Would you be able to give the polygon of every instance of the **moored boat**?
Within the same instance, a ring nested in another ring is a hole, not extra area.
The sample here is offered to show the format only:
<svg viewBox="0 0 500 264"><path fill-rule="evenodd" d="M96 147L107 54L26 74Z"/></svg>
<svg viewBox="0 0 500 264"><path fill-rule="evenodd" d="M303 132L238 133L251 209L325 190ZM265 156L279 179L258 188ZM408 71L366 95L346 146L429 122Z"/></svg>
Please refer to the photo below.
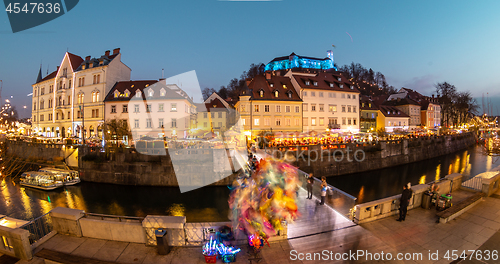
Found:
<svg viewBox="0 0 500 264"><path fill-rule="evenodd" d="M62 187L63 185L62 181L57 180L55 176L51 173L35 171L31 171L23 173L23 177L20 182L21 187L22 186L34 188L42 190L53 190Z"/></svg>
<svg viewBox="0 0 500 264"><path fill-rule="evenodd" d="M58 180L62 181L63 185L69 186L70 185L74 185L80 182L79 174L78 171L72 170L67 170L58 168L48 167L44 167L39 170L40 172L44 172L53 174L56 178L56 180Z"/></svg>

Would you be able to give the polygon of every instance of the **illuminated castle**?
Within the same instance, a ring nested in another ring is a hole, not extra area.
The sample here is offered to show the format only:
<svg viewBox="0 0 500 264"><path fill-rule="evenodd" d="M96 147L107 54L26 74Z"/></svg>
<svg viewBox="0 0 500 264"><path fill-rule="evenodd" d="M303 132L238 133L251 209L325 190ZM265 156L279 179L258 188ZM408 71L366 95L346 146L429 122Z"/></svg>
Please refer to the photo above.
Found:
<svg viewBox="0 0 500 264"><path fill-rule="evenodd" d="M265 71L276 71L290 69L316 69L327 70L332 69L337 70L334 63L333 51L329 50L327 52L328 57L323 59L316 58L310 57L300 56L293 53L288 56L279 57L275 58L271 61L265 66Z"/></svg>

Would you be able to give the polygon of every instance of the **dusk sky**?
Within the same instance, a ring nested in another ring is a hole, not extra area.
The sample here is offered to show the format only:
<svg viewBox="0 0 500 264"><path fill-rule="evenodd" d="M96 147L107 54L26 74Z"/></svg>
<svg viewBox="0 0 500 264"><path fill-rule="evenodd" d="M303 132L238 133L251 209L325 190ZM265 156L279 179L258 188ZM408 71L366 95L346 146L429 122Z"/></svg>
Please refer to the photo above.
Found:
<svg viewBox="0 0 500 264"><path fill-rule="evenodd" d="M428 95L435 93L434 84L445 81L455 85L459 91L470 90L480 106L483 93L493 101L493 114L499 114L500 105L499 53L500 33L500 1L345 1L293 0L271 1L140 1L108 0L104 1L84 0L68 13L43 25L17 33L12 32L6 12L0 10L0 78L3 82L2 98L12 100L22 117L30 116L32 84L35 82L41 62L43 74L54 71L67 50L82 57L89 55L99 58L106 50L121 47L122 61L132 69L132 79L159 79L164 68L166 77L195 70L201 87L212 87L217 89L222 85L227 85L230 79L237 78L253 63L267 63L275 57L287 55L293 52L300 55L323 58L334 44L335 62L340 66L354 62L383 73L390 84L398 89L404 86Z"/></svg>

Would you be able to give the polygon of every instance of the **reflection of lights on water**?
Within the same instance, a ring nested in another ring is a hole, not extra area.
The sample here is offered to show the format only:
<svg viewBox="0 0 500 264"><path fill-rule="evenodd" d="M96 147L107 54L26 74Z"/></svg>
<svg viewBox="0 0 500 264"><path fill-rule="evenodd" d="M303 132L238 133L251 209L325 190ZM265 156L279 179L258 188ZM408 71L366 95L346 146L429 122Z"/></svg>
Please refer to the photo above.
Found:
<svg viewBox="0 0 500 264"><path fill-rule="evenodd" d="M450 164L449 167L448 174L451 174L452 172L452 164Z"/></svg>
<svg viewBox="0 0 500 264"><path fill-rule="evenodd" d="M426 182L426 175L424 175L420 177L419 184L425 184Z"/></svg>
<svg viewBox="0 0 500 264"><path fill-rule="evenodd" d="M123 208L115 201L113 203L108 206L110 214L115 215L126 215Z"/></svg>
<svg viewBox="0 0 500 264"><path fill-rule="evenodd" d="M363 187L362 185L358 194L358 201L360 202L364 200L364 184Z"/></svg>
<svg viewBox="0 0 500 264"><path fill-rule="evenodd" d="M71 195L68 191L69 190L65 190L65 194L67 202L68 207L72 209L78 209L75 207L75 203L72 196Z"/></svg>
<svg viewBox="0 0 500 264"><path fill-rule="evenodd" d="M29 219L33 218L33 214L31 206L31 201L29 197L26 193L25 188L21 187L23 188L20 188L21 197L21 201L23 204L24 209L26 214L26 219Z"/></svg>
<svg viewBox="0 0 500 264"><path fill-rule="evenodd" d="M436 180L437 182L440 178L441 170L441 164L439 164L436 169L435 181Z"/></svg>
<svg viewBox="0 0 500 264"><path fill-rule="evenodd" d="M51 202L49 195L48 197L47 195L47 199L50 204Z"/></svg>
<svg viewBox="0 0 500 264"><path fill-rule="evenodd" d="M185 216L185 209L184 205L180 204L175 204L175 203L170 206L170 207L167 211L168 214L172 216Z"/></svg>

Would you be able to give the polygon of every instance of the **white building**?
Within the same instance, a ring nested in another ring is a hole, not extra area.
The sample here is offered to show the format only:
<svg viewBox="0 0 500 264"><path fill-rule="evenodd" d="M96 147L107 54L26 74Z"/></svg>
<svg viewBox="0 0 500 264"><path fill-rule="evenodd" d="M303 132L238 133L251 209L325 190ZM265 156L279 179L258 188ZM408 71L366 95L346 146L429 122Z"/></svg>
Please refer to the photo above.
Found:
<svg viewBox="0 0 500 264"><path fill-rule="evenodd" d="M166 84L165 79L158 81L131 81L119 82L115 85L106 98L105 102L106 108L105 112L106 120L118 119L127 120L134 140L139 139L144 136L156 138L186 138L189 130L195 123L196 119L196 107L191 97L184 91L174 84Z"/></svg>
<svg viewBox="0 0 500 264"><path fill-rule="evenodd" d="M32 110L32 127L34 134L50 137L64 137L75 136L82 137L82 131L86 139L98 133L100 138L102 131L101 126L104 120L104 98L116 82L122 80L129 80L131 69L121 62L120 48L116 48L111 55L109 50L98 58L92 58L88 55L84 60L79 56L66 52L62 61L57 70L42 78L41 71L36 83L32 85L33 89Z"/></svg>
<svg viewBox="0 0 500 264"><path fill-rule="evenodd" d="M333 129L334 131L345 132L359 132L359 91L342 73L333 71L327 71L316 73L309 73L290 70L284 75L291 78L291 82L303 101L303 131L310 131L312 130L321 131Z"/></svg>

